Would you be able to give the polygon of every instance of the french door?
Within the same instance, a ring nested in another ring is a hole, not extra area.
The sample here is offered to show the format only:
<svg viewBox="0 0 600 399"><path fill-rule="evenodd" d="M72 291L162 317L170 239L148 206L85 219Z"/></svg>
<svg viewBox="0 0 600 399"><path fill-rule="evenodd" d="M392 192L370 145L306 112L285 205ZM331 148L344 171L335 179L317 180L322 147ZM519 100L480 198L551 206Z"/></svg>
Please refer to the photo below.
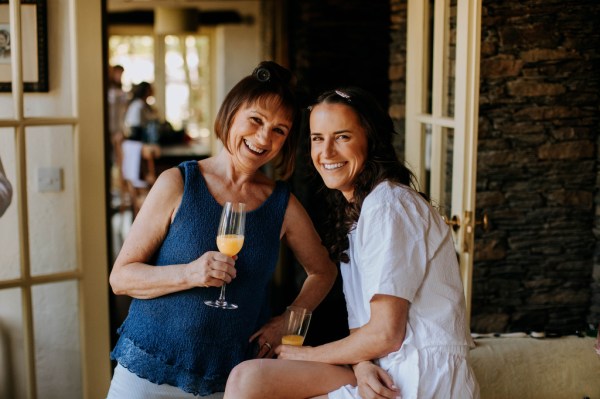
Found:
<svg viewBox="0 0 600 399"><path fill-rule="evenodd" d="M454 231L455 245L459 259L461 276L464 285L468 314L470 310L475 222L475 196L479 91L479 60L481 0L408 0L407 68L406 87L406 150L405 159L418 178L422 190L428 193Z"/></svg>
<svg viewBox="0 0 600 399"><path fill-rule="evenodd" d="M0 156L14 191L11 205L0 219L0 397L13 399L58 398L105 398L110 378L107 270L103 120L101 0L11 0L0 4L0 27L10 30L11 55L9 59L0 60L0 80L10 82L10 87L0 93ZM32 92L29 85L22 86L31 77L25 72L32 67L27 59L45 57L48 68L41 62L32 79L48 78L48 90Z"/></svg>

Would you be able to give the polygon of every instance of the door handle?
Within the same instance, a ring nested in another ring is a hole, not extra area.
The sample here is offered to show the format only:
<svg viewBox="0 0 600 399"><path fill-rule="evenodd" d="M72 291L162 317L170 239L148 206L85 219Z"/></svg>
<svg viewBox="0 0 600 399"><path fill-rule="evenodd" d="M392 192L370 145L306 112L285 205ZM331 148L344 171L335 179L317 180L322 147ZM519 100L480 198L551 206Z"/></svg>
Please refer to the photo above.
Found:
<svg viewBox="0 0 600 399"><path fill-rule="evenodd" d="M458 215L454 215L450 220L447 216L443 215L442 218L446 224L452 227L455 232L461 227L461 221ZM475 225L481 225L484 231L488 231L490 226L489 217L485 212L480 220L475 220Z"/></svg>
<svg viewBox="0 0 600 399"><path fill-rule="evenodd" d="M480 220L474 220L472 211L465 211L463 220L462 221L458 215L454 215L449 220L446 216L442 216L444 222L452 228L454 232L458 231L460 227L464 224L464 228L462 234L462 252L470 252L470 244L474 238L475 225L481 225L484 231L488 230L490 226L488 214L485 212Z"/></svg>
<svg viewBox="0 0 600 399"><path fill-rule="evenodd" d="M447 216L443 215L442 218L447 225L451 226L451 228L455 231L457 231L460 227L460 218L456 215L452 216L452 217L450 220Z"/></svg>

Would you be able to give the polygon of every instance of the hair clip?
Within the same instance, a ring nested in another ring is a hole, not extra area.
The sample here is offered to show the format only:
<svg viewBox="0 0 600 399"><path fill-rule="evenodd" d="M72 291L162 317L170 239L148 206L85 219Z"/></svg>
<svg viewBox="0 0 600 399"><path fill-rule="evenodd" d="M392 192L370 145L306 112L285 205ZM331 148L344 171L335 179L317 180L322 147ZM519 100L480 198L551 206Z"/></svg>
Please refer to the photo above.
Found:
<svg viewBox="0 0 600 399"><path fill-rule="evenodd" d="M340 90L335 90L335 92L338 96L342 97L347 100L350 101L351 98L350 95Z"/></svg>
<svg viewBox="0 0 600 399"><path fill-rule="evenodd" d="M254 75L259 82L267 82L269 81L271 77L271 73L267 68L263 67L259 67L254 71Z"/></svg>

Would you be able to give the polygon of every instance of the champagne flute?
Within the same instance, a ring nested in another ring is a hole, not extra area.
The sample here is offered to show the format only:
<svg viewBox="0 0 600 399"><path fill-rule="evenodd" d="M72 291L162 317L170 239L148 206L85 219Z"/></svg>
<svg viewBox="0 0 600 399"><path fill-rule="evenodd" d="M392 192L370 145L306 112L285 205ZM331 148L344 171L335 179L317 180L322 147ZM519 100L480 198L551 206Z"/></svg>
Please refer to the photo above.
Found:
<svg viewBox="0 0 600 399"><path fill-rule="evenodd" d="M244 241L245 219L246 214L245 209L245 204L237 202L226 202L223 208L217 235L217 245L220 252L228 256L232 257L238 253L241 249ZM238 305L226 301L225 296L226 283L221 286L220 295L218 299L213 301L205 301L205 304L214 307L224 309L237 309Z"/></svg>

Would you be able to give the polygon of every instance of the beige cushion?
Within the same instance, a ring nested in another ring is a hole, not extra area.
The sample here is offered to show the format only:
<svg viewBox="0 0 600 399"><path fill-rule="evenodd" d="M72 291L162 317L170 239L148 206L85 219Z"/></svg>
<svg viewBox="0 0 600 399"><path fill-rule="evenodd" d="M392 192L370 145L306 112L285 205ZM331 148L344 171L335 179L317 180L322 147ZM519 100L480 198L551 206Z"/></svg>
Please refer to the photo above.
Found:
<svg viewBox="0 0 600 399"><path fill-rule="evenodd" d="M563 399L568 398L581 399L585 397L600 398L600 357L596 353L594 347L596 340L590 337L581 338L574 336L540 339L528 338L488 338L475 340L477 346L470 351L470 360L481 389L481 399L533 399L537 398L550 399Z"/></svg>

